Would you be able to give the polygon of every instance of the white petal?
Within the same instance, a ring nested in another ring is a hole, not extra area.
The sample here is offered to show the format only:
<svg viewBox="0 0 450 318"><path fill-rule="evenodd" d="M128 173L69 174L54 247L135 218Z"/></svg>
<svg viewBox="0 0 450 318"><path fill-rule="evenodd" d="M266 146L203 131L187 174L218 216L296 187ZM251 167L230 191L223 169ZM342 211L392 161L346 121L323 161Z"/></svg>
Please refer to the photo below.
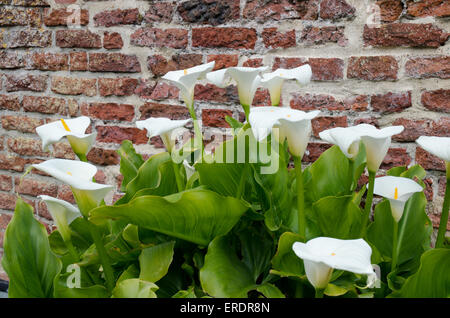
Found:
<svg viewBox="0 0 450 318"><path fill-rule="evenodd" d="M182 127L192 120L191 119L181 120L172 120L168 118L162 117L154 117L144 120L135 122L138 129L147 129L147 134L149 138L160 135L169 133L174 130Z"/></svg>
<svg viewBox="0 0 450 318"><path fill-rule="evenodd" d="M307 260L304 260L304 266L306 275L308 280L315 288L320 289L325 289L330 281L332 275L333 269L327 265L321 262L315 262Z"/></svg>
<svg viewBox="0 0 450 318"><path fill-rule="evenodd" d="M375 178L374 189L374 194L382 196L388 199L395 199L395 190L397 187L397 199L404 201L408 200L410 196L417 192L420 192L424 189L418 183L413 180L409 178L392 176L382 176L384 177Z"/></svg>
<svg viewBox="0 0 450 318"><path fill-rule="evenodd" d="M420 147L437 157L447 162L450 162L450 137L442 137L424 136L420 136L415 142L420 145Z"/></svg>
<svg viewBox="0 0 450 318"><path fill-rule="evenodd" d="M346 156L351 159L355 157L358 153L359 149L360 136L347 128L337 127L320 132L319 135L321 139L335 145L337 145Z"/></svg>

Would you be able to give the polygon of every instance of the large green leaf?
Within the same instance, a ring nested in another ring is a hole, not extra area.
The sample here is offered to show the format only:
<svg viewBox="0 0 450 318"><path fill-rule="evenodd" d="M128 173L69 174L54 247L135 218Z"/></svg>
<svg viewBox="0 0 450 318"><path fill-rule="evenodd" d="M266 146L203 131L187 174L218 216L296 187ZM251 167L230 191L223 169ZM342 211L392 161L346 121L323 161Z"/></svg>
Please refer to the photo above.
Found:
<svg viewBox="0 0 450 318"><path fill-rule="evenodd" d="M160 244L144 249L141 253L139 257L140 269L141 269L139 278L146 281L152 282L156 282L166 275L172 262L175 242L173 241Z"/></svg>
<svg viewBox="0 0 450 318"><path fill-rule="evenodd" d="M295 242L304 242L304 238L297 234L289 232L284 232L281 236L279 240L277 252L276 253L272 260L272 268L271 273L276 274L282 276L287 276L302 277L305 275L303 262L293 251L292 247Z"/></svg>
<svg viewBox="0 0 450 318"><path fill-rule="evenodd" d="M127 140L123 140L121 147L117 151L121 158L120 163L120 170L122 177L123 175L123 180L121 186L121 191L126 191L126 187L131 180L136 176L139 168L144 162L141 155L136 153L136 152L131 141Z"/></svg>
<svg viewBox="0 0 450 318"><path fill-rule="evenodd" d="M113 298L155 298L157 297L155 292L159 287L153 283L146 281L138 279L128 279L122 281L117 285L113 291Z"/></svg>
<svg viewBox="0 0 450 318"><path fill-rule="evenodd" d="M417 270L422 253L430 248L432 225L426 213L425 209L427 201L422 191L413 195L407 202L405 206L403 215L399 222L398 237L398 246L397 250L398 256L398 272L404 272L404 275L408 276ZM375 207L375 221L368 227L367 237L370 242L377 248L385 260L391 260L392 254L393 228L395 222L391 213L389 201L384 200Z"/></svg>
<svg viewBox="0 0 450 318"><path fill-rule="evenodd" d="M102 206L91 211L91 221L95 223L101 223L107 219L118 219L161 233L205 246L217 236L227 234L249 207L246 202L230 197L224 197L212 191L201 189L194 189L164 197L154 196L144 196L135 198L127 204L115 206Z"/></svg>
<svg viewBox="0 0 450 318"><path fill-rule="evenodd" d="M414 298L450 298L450 249L434 249L426 252L421 257L419 270L413 275L408 278L400 291L393 294L392 296Z"/></svg>
<svg viewBox="0 0 450 318"><path fill-rule="evenodd" d="M255 287L252 274L244 263L241 262L232 248L228 238L223 236L215 238L210 244L205 259L204 265L200 271L200 280L203 290L210 295L214 297L247 298L247 293Z"/></svg>
<svg viewBox="0 0 450 318"><path fill-rule="evenodd" d="M67 287L67 280L70 279L70 274L66 273L63 275L57 275L55 279L54 296L56 298L109 298L110 294L107 289L103 286L99 285L94 285L86 287Z"/></svg>
<svg viewBox="0 0 450 318"><path fill-rule="evenodd" d="M145 192L138 195L158 195L162 196L171 194L177 192L177 188L170 154L166 152L157 154L149 158L139 169L134 179L129 182L126 188L126 194L121 199L116 202L116 206L127 203L136 196L138 192L143 191Z"/></svg>
<svg viewBox="0 0 450 318"><path fill-rule="evenodd" d="M238 186L244 169L244 164L222 163L197 163L195 167L199 174L200 184L205 185L210 189L222 195L227 196L235 196L237 191Z"/></svg>
<svg viewBox="0 0 450 318"><path fill-rule="evenodd" d="M33 217L33 208L18 197L16 204L14 215L6 230L4 240L4 255L2 259L2 264L10 279L9 293L9 297L14 298L44 298L53 296L53 284L55 276L61 271L61 263L51 250L45 227Z"/></svg>
<svg viewBox="0 0 450 318"><path fill-rule="evenodd" d="M322 236L331 237L341 239L351 239L358 238L360 233L362 214L360 208L354 203L352 194L347 196L335 197L324 197L313 204L313 208L316 214L317 222L322 232Z"/></svg>

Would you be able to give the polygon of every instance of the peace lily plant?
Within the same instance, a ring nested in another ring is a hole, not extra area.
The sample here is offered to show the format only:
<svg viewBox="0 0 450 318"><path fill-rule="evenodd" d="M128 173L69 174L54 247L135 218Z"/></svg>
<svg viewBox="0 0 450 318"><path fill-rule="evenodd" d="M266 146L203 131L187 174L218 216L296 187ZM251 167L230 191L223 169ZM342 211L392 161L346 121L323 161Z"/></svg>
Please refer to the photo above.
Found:
<svg viewBox="0 0 450 318"><path fill-rule="evenodd" d="M432 248L432 224L426 213L427 201L423 191L426 172L420 165L394 167L386 172L379 169L394 136L402 131L402 125L378 129L369 125L330 129L319 133L322 140L333 145L312 164L302 169L302 162L311 134L311 122L320 111L304 112L286 107L277 107L283 82L289 79L306 86L311 77L310 66L264 73L268 69L235 67L212 72L214 62L170 73L163 77L178 86L193 120L196 144L203 142L194 107L194 86L202 77L222 88L234 79L248 122L242 123L232 118L225 119L233 129L232 138L216 146L214 152L204 155L203 147L175 147L174 135L191 120L171 120L167 118L152 118L136 122L136 126L147 131L148 137L160 136L167 149L144 160L129 141L125 140L117 151L120 156L121 197L110 205L112 186L97 183L94 178L98 169L86 159L96 133L86 134L90 118L61 119L36 129L45 149L66 136L79 160L52 159L29 166L40 171L71 188L76 205L44 195L40 196L55 221L56 229L49 235L35 216L34 209L18 196L14 215L5 232L2 265L10 278L9 297L147 297L193 298L198 297L260 297L273 298L296 297L448 297L450 250L444 236L448 215L448 183L436 248ZM421 137L417 142L426 150L446 161L448 178L450 149L448 138ZM273 106L251 107L257 87L269 88ZM369 172L369 182L365 186L358 183L365 169ZM374 216L370 217L374 193L382 197L374 206ZM199 152L203 155L193 161L191 154ZM376 179L375 173L388 175ZM373 268L379 269L376 279ZM271 152L268 157L262 150ZM289 168L293 159L294 169Z"/></svg>

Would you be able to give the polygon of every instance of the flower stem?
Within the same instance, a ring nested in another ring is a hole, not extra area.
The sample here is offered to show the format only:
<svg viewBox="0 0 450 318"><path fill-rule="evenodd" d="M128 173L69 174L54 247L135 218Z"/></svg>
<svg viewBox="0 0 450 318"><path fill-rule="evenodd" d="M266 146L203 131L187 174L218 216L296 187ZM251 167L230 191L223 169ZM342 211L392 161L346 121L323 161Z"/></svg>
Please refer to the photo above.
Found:
<svg viewBox="0 0 450 318"><path fill-rule="evenodd" d="M73 258L75 262L79 262L80 259L78 254L75 249L71 240L69 238L66 242L65 240L65 244L69 252L69 253Z"/></svg>
<svg viewBox="0 0 450 318"><path fill-rule="evenodd" d="M350 187L350 191L352 191L356 188L356 184L354 184L354 161L353 159L349 159L349 167L348 165L349 172L349 176L351 180Z"/></svg>
<svg viewBox="0 0 450 318"><path fill-rule="evenodd" d="M89 229L93 240L97 250L102 265L106 280L107 287L109 291L112 291L115 282L114 273L110 263L110 260L104 245L103 244L102 239L98 230L96 226L92 223L86 219L89 225Z"/></svg>
<svg viewBox="0 0 450 318"><path fill-rule="evenodd" d="M444 243L445 233L446 233L449 214L450 204L450 162L445 163L447 167L446 188L444 199L443 208L441 213L441 217L438 231L436 243L436 248L440 248L443 247Z"/></svg>
<svg viewBox="0 0 450 318"><path fill-rule="evenodd" d="M172 165L176 181L178 190L180 192L185 190L185 187L182 180L180 173L179 165L172 161Z"/></svg>
<svg viewBox="0 0 450 318"><path fill-rule="evenodd" d="M197 118L194 107L193 102L192 105L188 105L189 112L193 121L194 126L195 138L201 149L201 153L203 154L203 138L201 130L197 120Z"/></svg>
<svg viewBox="0 0 450 318"><path fill-rule="evenodd" d="M399 225L397 221L394 221L393 237L392 252L392 257L391 272L394 271L397 265L398 251L397 252L398 246L398 229Z"/></svg>
<svg viewBox="0 0 450 318"><path fill-rule="evenodd" d="M361 230L361 235L359 236L363 237L365 236L369 220L372 206L374 188L375 174L375 172L373 172L369 171L369 186L366 199L364 212L363 221L363 226Z"/></svg>
<svg viewBox="0 0 450 318"><path fill-rule="evenodd" d="M315 298L323 298L324 294L324 289L320 289L316 288L315 291Z"/></svg>
<svg viewBox="0 0 450 318"><path fill-rule="evenodd" d="M297 196L297 202L298 224L298 233L306 240L306 219L304 205L304 189L303 178L302 173L301 158L293 155L294 160L296 176Z"/></svg>

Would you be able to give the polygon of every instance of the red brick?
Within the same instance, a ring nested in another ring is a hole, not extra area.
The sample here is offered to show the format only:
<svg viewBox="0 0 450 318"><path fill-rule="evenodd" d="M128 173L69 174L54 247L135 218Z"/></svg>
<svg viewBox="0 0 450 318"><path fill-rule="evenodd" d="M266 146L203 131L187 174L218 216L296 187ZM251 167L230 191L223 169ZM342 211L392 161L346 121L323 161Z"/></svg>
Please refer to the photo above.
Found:
<svg viewBox="0 0 450 318"><path fill-rule="evenodd" d="M254 49L257 38L256 30L251 28L233 28L235 27L221 28L208 27L204 28L194 28L192 31L192 46L195 47L218 48L247 49Z"/></svg>
<svg viewBox="0 0 450 318"><path fill-rule="evenodd" d="M50 9L46 8L44 11L44 24L47 26L61 26L74 25L79 23L79 25L87 25L89 22L89 14L88 10L84 9L76 10L67 10L66 8L58 9ZM79 22L77 19L79 15Z"/></svg>
<svg viewBox="0 0 450 318"><path fill-rule="evenodd" d="M12 178L11 176L4 175L0 175L0 190L3 191L11 191L13 187Z"/></svg>
<svg viewBox="0 0 450 318"><path fill-rule="evenodd" d="M252 104L254 106L268 106L272 105L271 103L270 94L268 90L269 89L258 88L255 93L254 98ZM280 98L279 106L283 106L282 101Z"/></svg>
<svg viewBox="0 0 450 318"><path fill-rule="evenodd" d="M307 64L311 65L312 73L312 80L319 81L337 81L343 79L344 62L342 59L334 58L310 58Z"/></svg>
<svg viewBox="0 0 450 318"><path fill-rule="evenodd" d="M430 91L426 91L422 93L421 101L424 106L428 109L434 111L441 112L450 113L450 90L440 89L441 90Z"/></svg>
<svg viewBox="0 0 450 318"><path fill-rule="evenodd" d="M274 71L279 68L290 69L294 68L307 64L307 60L305 58L289 57L275 57L272 69Z"/></svg>
<svg viewBox="0 0 450 318"><path fill-rule="evenodd" d="M102 48L101 36L95 33L93 33L88 30L56 30L56 46L63 48Z"/></svg>
<svg viewBox="0 0 450 318"><path fill-rule="evenodd" d="M121 49L123 46L123 42L122 38L120 34L116 32L106 32L104 33L103 42L103 47L106 49Z"/></svg>
<svg viewBox="0 0 450 318"><path fill-rule="evenodd" d="M366 111L368 107L368 96L366 95L355 95L357 96L352 96L347 98L343 101L345 109L349 109L355 111Z"/></svg>
<svg viewBox="0 0 450 318"><path fill-rule="evenodd" d="M446 0L425 0L415 1L407 0L407 14L412 17L424 17L428 16L441 17L450 17L450 3Z"/></svg>
<svg viewBox="0 0 450 318"><path fill-rule="evenodd" d="M128 55L120 53L89 53L89 70L93 72L141 72L141 67L136 55Z"/></svg>
<svg viewBox="0 0 450 318"><path fill-rule="evenodd" d="M319 138L319 134L321 131L337 127L346 127L348 126L347 121L347 116L332 117L330 116L324 116L320 117L317 117L312 120L312 125L313 135L318 138Z"/></svg>
<svg viewBox="0 0 450 318"><path fill-rule="evenodd" d="M294 19L313 20L317 20L319 10L318 1L314 0L300 1L294 1L284 0L276 1L254 0L249 0L244 8L243 15L245 19L251 20L255 20L258 22L265 22L271 20L279 21L280 20Z"/></svg>
<svg viewBox="0 0 450 318"><path fill-rule="evenodd" d="M168 84L164 82L158 82L153 88L152 92L149 99L160 100L173 99L177 99L179 95L179 89L175 86Z"/></svg>
<svg viewBox="0 0 450 318"><path fill-rule="evenodd" d="M28 67L32 69L36 69L44 71L59 71L68 70L69 66L69 57L67 54L55 53L43 53L35 52L29 56L29 65Z"/></svg>
<svg viewBox="0 0 450 318"><path fill-rule="evenodd" d="M405 72L407 76L414 78L431 78L450 79L450 56L438 56L440 57L421 58L423 57L412 58L407 61L405 65Z"/></svg>
<svg viewBox="0 0 450 318"><path fill-rule="evenodd" d="M141 115L140 120L144 120L153 117L165 117L169 118L173 120L179 120L191 118L189 112L187 108L183 106L170 105L154 103L146 103L139 108Z"/></svg>
<svg viewBox="0 0 450 318"><path fill-rule="evenodd" d="M99 13L94 16L94 22L96 26L104 26L108 27L117 25L136 24L141 24L142 18L140 15L139 11L136 7L135 9L119 9L108 11L104 11Z"/></svg>
<svg viewBox="0 0 450 318"><path fill-rule="evenodd" d="M251 67L255 68L263 66L263 59L261 58L252 58L247 60L243 63L243 67Z"/></svg>
<svg viewBox="0 0 450 318"><path fill-rule="evenodd" d="M172 21L173 16L176 4L176 2L154 2L149 8L149 10L145 13L144 20L144 21L148 23L159 22L163 22L168 23Z"/></svg>
<svg viewBox="0 0 450 318"><path fill-rule="evenodd" d="M19 155L24 156L34 156L47 157L50 155L46 152L42 151L42 144L41 140L22 137L16 137L14 138L9 138L7 142L9 149L13 152Z"/></svg>
<svg viewBox="0 0 450 318"><path fill-rule="evenodd" d="M134 106L128 104L106 103L92 103L88 104L86 103L81 106L81 111L83 115L104 120L130 121L132 121L134 117Z"/></svg>
<svg viewBox="0 0 450 318"><path fill-rule="evenodd" d="M370 27L365 24L363 36L365 45L369 45L379 47L391 47L395 46L418 47L427 47L436 48L445 44L449 35L441 29L431 24L396 23L389 24L385 24L379 27Z"/></svg>
<svg viewBox="0 0 450 318"><path fill-rule="evenodd" d="M302 160L302 162L309 163L311 163L315 161L319 158L321 154L331 147L332 145L324 143L322 143L310 142L307 147L307 149Z"/></svg>
<svg viewBox="0 0 450 318"><path fill-rule="evenodd" d="M22 54L16 52L8 51L1 51L0 54L0 68L5 69L12 69L21 68L25 66L24 60ZM0 43L1 41L1 36L0 38Z"/></svg>
<svg viewBox="0 0 450 318"><path fill-rule="evenodd" d="M16 111L20 110L21 104L21 103L18 97L13 95L0 95L0 109L3 109Z"/></svg>
<svg viewBox="0 0 450 318"><path fill-rule="evenodd" d="M301 41L307 45L319 45L327 43L336 43L340 46L346 46L348 43L348 41L344 34L345 28L344 26L332 26L320 27L306 26L303 30L301 36Z"/></svg>
<svg viewBox="0 0 450 318"><path fill-rule="evenodd" d="M93 147L87 155L88 160L93 163L95 164L102 165L116 165L119 163L120 159L118 153L114 150Z"/></svg>
<svg viewBox="0 0 450 318"><path fill-rule="evenodd" d="M351 57L349 61L347 73L347 77L351 79L357 79L373 81L397 80L397 75L399 67L397 62L395 58L391 56L365 56L361 57Z"/></svg>
<svg viewBox="0 0 450 318"><path fill-rule="evenodd" d="M239 19L240 11L240 0L223 0L219 1L215 0L188 0L179 4L177 10L183 21L190 23L200 23L214 25L222 24L230 21Z"/></svg>
<svg viewBox="0 0 450 318"><path fill-rule="evenodd" d="M450 137L450 117L447 117L443 116L437 121L433 122L431 129L431 133L429 134L436 136Z"/></svg>
<svg viewBox="0 0 450 318"><path fill-rule="evenodd" d="M213 127L217 127L230 128L229 124L225 121L225 117L228 116L232 117L232 115L233 115L231 110L219 109L203 109L202 112L202 122L204 126Z"/></svg>
<svg viewBox="0 0 450 318"><path fill-rule="evenodd" d="M22 26L40 26L42 22L40 21L42 20L41 13L39 8L27 8L15 7L11 8L7 7L0 7L0 27Z"/></svg>
<svg viewBox="0 0 450 318"><path fill-rule="evenodd" d="M71 52L70 55L70 71L87 71L88 69L88 60L87 53L85 52Z"/></svg>
<svg viewBox="0 0 450 318"><path fill-rule="evenodd" d="M212 84L201 85L203 84L197 84L194 89L194 96L195 100L205 101L222 102L238 102L239 98L238 97L237 87L233 85L234 86L228 86L224 88L220 88Z"/></svg>
<svg viewBox="0 0 450 318"><path fill-rule="evenodd" d="M416 163L420 164L424 169L429 170L434 170L445 171L445 165L444 161L426 151L420 147L416 147L415 159Z"/></svg>
<svg viewBox="0 0 450 318"><path fill-rule="evenodd" d="M193 67L197 65L202 64L203 56L200 54L177 54L168 59L161 55L152 55L148 57L148 65L154 76L161 76L166 74L167 72L181 69L185 69Z"/></svg>
<svg viewBox="0 0 450 318"><path fill-rule="evenodd" d="M379 8L380 12L380 16L381 22L393 22L399 19L401 16L403 12L404 6L402 0L379 0L375 3Z"/></svg>
<svg viewBox="0 0 450 318"><path fill-rule="evenodd" d="M23 178L21 181L20 178L15 178L15 189L17 193L33 196L44 195L48 195L53 197L57 197L58 187L55 183L51 182L46 182L38 180L34 180L29 178Z"/></svg>
<svg viewBox="0 0 450 318"><path fill-rule="evenodd" d="M238 58L239 58L237 54L212 54L207 56L207 62L210 62L215 61L215 65L213 71L221 69L230 67L234 67L238 65Z"/></svg>
<svg viewBox="0 0 450 318"><path fill-rule="evenodd" d="M320 6L320 18L323 19L328 20L351 19L355 17L355 13L356 9L352 6L348 4L346 0L322 0Z"/></svg>
<svg viewBox="0 0 450 318"><path fill-rule="evenodd" d="M57 198L63 200L64 200L73 204L77 203L76 202L73 196L72 190L71 190L70 186L66 185L60 185L58 189L58 191Z"/></svg>
<svg viewBox="0 0 450 318"><path fill-rule="evenodd" d="M434 228L439 228L441 216L441 214L435 214L431 213L427 215L429 216L429 217L432 222ZM447 231L450 231L450 217L449 220L447 222Z"/></svg>
<svg viewBox="0 0 450 318"><path fill-rule="evenodd" d="M387 153L380 167L382 169L383 169L387 170L397 166L407 166L411 163L411 159L404 148L390 148Z"/></svg>
<svg viewBox="0 0 450 318"><path fill-rule="evenodd" d="M13 216L14 215L10 214L1 213L0 216L0 230L5 230L7 227ZM13 199L9 199L15 197L13 196L11 197L4 193L0 193L1 197L0 198L7 198L7 201L13 202L14 204L14 205L10 204L7 205L9 206L13 206L13 209L9 209L7 210L12 210L14 209L15 202L15 198ZM1 205L0 208L4 209L3 208Z"/></svg>
<svg viewBox="0 0 450 318"><path fill-rule="evenodd" d="M277 28L273 27L274 28L265 28L262 33L263 42L266 48L283 48L294 47L296 44L296 39L295 30L284 32L279 32Z"/></svg>
<svg viewBox="0 0 450 318"><path fill-rule="evenodd" d="M134 94L136 89L139 84L139 80L132 78L100 78L98 81L99 92L101 96L129 96Z"/></svg>
<svg viewBox="0 0 450 318"><path fill-rule="evenodd" d="M0 154L0 170L10 170L19 172L23 172L25 164L27 164L27 161L23 158L8 154Z"/></svg>
<svg viewBox="0 0 450 318"><path fill-rule="evenodd" d="M327 109L332 111L336 110L340 111L350 109L341 101L337 101L334 97L330 95L320 94L317 95L313 94L308 94L302 95L298 93L293 93L292 96L293 97L290 102L290 107L298 110L307 111L319 109Z"/></svg>
<svg viewBox="0 0 450 318"><path fill-rule="evenodd" d="M77 78L73 77L53 76L51 83L51 90L56 93L66 95L80 95L93 96L97 95L97 79L87 78Z"/></svg>
<svg viewBox="0 0 450 318"><path fill-rule="evenodd" d="M7 48L35 47L47 47L51 46L52 40L52 32L44 30L44 31L39 30L35 29L21 29L17 30L9 31L7 35L7 43L5 43Z"/></svg>
<svg viewBox="0 0 450 318"><path fill-rule="evenodd" d="M5 86L7 92L18 91L29 91L42 92L46 90L48 76L44 75L19 74L8 74L4 76L6 77Z"/></svg>
<svg viewBox="0 0 450 318"><path fill-rule="evenodd" d="M55 158L74 160L76 159L76 155L74 153L72 148L69 143L64 141L65 142L60 142L53 144L53 153L52 153Z"/></svg>
<svg viewBox="0 0 450 318"><path fill-rule="evenodd" d="M131 36L130 43L135 46L158 47L169 47L177 49L186 48L188 43L188 31L184 29L163 29L148 27L144 27L134 32Z"/></svg>
<svg viewBox="0 0 450 318"><path fill-rule="evenodd" d="M411 92L409 90L408 92L394 93L390 92L386 94L372 95L371 98L371 105L374 111L379 112L384 114L389 113L400 112L407 108L412 106L411 96Z"/></svg>
<svg viewBox="0 0 450 318"><path fill-rule="evenodd" d="M393 140L401 142L413 142L419 137L424 135L428 135L431 133L431 129L432 121L424 119L415 119L397 118L391 125L401 125L405 127L404 131L400 134L394 135L392 138Z"/></svg>
<svg viewBox="0 0 450 318"><path fill-rule="evenodd" d="M50 114L58 113L64 115L66 114L66 103L65 99L42 96L44 97L34 96L24 96L23 101L23 107L25 111L30 112L37 112L41 113Z"/></svg>
<svg viewBox="0 0 450 318"><path fill-rule="evenodd" d="M425 184L424 194L425 194L427 201L431 202L433 199L434 194L432 184L433 186L433 179L429 178L422 179Z"/></svg>
<svg viewBox="0 0 450 318"><path fill-rule="evenodd" d="M125 140L129 140L133 142L131 143L138 144L146 144L148 140L145 130L141 130L137 128L131 127L106 126L105 126L96 126L97 134L97 141L101 142L110 143L114 143L119 144Z"/></svg>

